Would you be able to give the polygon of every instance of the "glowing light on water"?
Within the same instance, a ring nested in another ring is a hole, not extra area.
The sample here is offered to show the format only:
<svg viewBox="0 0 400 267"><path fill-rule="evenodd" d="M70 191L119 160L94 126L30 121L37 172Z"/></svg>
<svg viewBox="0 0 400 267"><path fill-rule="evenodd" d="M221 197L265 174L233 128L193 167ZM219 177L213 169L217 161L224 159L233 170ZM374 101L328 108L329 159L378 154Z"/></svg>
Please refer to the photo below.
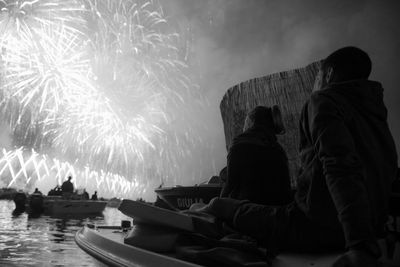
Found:
<svg viewBox="0 0 400 267"><path fill-rule="evenodd" d="M162 178L174 183L179 174L178 162L191 154L190 147L201 141L189 126L181 123L178 133L171 125L187 106L185 100L192 96L195 87L185 73L187 66L181 58L187 54L178 34L170 30L160 5L156 1L110 0L64 0L18 1L1 1L0 27L1 73L0 115L9 124L13 135L13 144L37 151L41 156L32 151L31 163L42 156L38 162L45 166L49 159L45 154L62 155L62 159L73 163L66 163L72 171L73 165L86 166L96 172L98 177L113 177L106 180L126 185L124 177L142 177L126 187L131 191L142 191L132 187ZM9 162L10 157L21 159L19 149L12 153L3 151L3 162ZM22 163L20 171L12 172L12 181L18 180L22 174L26 175ZM128 190L114 187L109 189L113 192ZM39 181L42 175L37 173Z"/></svg>

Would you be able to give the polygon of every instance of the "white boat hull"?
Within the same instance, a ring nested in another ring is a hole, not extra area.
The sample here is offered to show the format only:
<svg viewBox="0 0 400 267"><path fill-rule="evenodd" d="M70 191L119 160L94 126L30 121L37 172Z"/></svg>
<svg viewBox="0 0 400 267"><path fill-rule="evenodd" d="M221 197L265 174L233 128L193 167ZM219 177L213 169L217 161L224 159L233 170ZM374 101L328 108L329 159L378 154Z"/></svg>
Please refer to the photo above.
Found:
<svg viewBox="0 0 400 267"><path fill-rule="evenodd" d="M44 199L43 203L43 207L44 213L53 214L96 214L101 213L104 209L107 203L106 201L79 200L52 199Z"/></svg>
<svg viewBox="0 0 400 267"><path fill-rule="evenodd" d="M150 266L159 267L198 267L199 265L194 264L161 254L156 253L125 244L123 240L126 234L118 227L100 227L94 230L86 226L76 233L75 240L79 247L97 260L109 266L130 267L146 267Z"/></svg>

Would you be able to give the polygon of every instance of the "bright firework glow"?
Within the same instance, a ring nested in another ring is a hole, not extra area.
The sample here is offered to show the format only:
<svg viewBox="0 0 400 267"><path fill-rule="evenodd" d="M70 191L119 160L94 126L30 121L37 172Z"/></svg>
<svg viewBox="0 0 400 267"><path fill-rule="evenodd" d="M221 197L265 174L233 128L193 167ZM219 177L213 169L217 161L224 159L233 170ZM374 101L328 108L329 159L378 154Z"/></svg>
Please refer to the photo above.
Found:
<svg viewBox="0 0 400 267"><path fill-rule="evenodd" d="M146 191L146 186L139 183L139 179L135 178L130 181L119 175L105 172L104 171L98 172L91 170L87 167L79 171L68 162L61 161L55 158L50 158L45 155L40 155L34 151L25 151L21 148L11 151L3 149L0 161L0 173L8 178L3 177L3 181L9 187L15 186L20 187L30 186L30 184L34 185L43 181L50 182L46 189L50 189L66 180L68 176L79 177L81 178L74 181L77 188L85 188L93 192L96 190L103 195L108 193L117 194L121 197L127 197L131 196L133 191L137 195L143 195Z"/></svg>
<svg viewBox="0 0 400 267"><path fill-rule="evenodd" d="M7 169L12 177L9 187L23 174L26 180L33 178L23 169L30 161L45 167L35 169L34 176L40 180L43 176L39 171L53 168L61 160L67 162L69 172L75 173L79 181L88 177L86 173L93 173L107 181L117 181L127 187L106 187L114 194L130 192L139 196L144 190L138 186L162 180L174 184L180 172L178 164L181 159L191 155L190 148L201 141L190 127L181 122L179 131L175 131L171 125L177 118L177 111L186 110L188 105L185 100L192 96L195 87L185 73L187 67L182 57L186 52L178 34L170 31L160 5L156 1L110 0L51 0L17 1L0 1L1 12L0 17L1 78L0 115L9 124L13 137L13 145L19 149L12 151L3 151L3 157L0 161L0 178ZM40 153L33 152L24 166L22 154L27 148ZM11 171L12 159L18 158L20 169ZM58 159L50 159L44 154L55 155ZM54 177L60 183L61 175Z"/></svg>

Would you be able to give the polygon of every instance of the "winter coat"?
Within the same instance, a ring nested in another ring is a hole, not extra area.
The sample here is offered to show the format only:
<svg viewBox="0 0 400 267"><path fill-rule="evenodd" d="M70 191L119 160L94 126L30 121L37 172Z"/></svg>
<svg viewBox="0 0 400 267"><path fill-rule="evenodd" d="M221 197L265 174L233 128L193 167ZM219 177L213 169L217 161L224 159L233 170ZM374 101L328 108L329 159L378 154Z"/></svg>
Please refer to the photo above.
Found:
<svg viewBox="0 0 400 267"><path fill-rule="evenodd" d="M302 168L298 177L298 186L296 196L296 202L304 213L313 221L332 228L342 227L345 237L347 247L353 246L362 241L369 240L374 240L382 234L384 225L387 219L391 183L395 179L397 168L397 155L395 145L387 123L387 110L383 101L383 90L380 83L366 80L356 80L347 82L333 84L323 90L313 93L303 108L300 121L300 155Z"/></svg>
<svg viewBox="0 0 400 267"><path fill-rule="evenodd" d="M288 160L285 152L277 141L276 136L263 127L254 126L236 137L233 141L228 153L227 162L227 180L220 197L228 197L236 199L246 199L258 204L275 205L281 205L290 202L291 198L290 175L289 177Z"/></svg>

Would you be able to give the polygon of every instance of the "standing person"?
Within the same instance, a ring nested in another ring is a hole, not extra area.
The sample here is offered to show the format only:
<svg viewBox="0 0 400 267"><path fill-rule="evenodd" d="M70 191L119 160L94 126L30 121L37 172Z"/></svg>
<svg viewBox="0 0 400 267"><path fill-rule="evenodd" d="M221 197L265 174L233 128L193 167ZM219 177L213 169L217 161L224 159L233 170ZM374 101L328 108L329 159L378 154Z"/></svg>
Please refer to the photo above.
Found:
<svg viewBox="0 0 400 267"><path fill-rule="evenodd" d="M227 177L221 192L221 197L229 197L235 199L246 199L258 204L275 205L281 205L289 203L292 199L291 194L290 176L288 166L288 160L285 152L281 145L277 142L276 134L282 134L285 132L280 111L278 106L274 106L270 108L263 106L257 106L247 114L243 129L243 133L235 137L229 150L227 160Z"/></svg>
<svg viewBox="0 0 400 267"><path fill-rule="evenodd" d="M71 183L72 178L73 177L69 176L67 181L64 181L61 187L62 195L68 198L73 194L74 190L74 186L72 182Z"/></svg>
<svg viewBox="0 0 400 267"><path fill-rule="evenodd" d="M38 190L40 189L36 188L35 187L35 191L32 193L38 195L42 195L42 192Z"/></svg>
<svg viewBox="0 0 400 267"><path fill-rule="evenodd" d="M395 145L387 123L387 110L383 101L383 90L380 83L368 80L371 70L371 62L369 56L363 51L355 47L344 47L329 55L323 62L315 84L316 89L303 107L300 122L300 156L302 169L298 178L298 186L294 202L288 205L275 207L224 198L215 198L201 210L210 213L231 225L236 229L257 239L263 245L269 248L274 248L315 251L321 249L346 248L347 252L337 259L333 266L377 266L381 252L376 240L383 236L383 228L388 216L388 203L391 185L396 176L397 168L397 155Z"/></svg>

